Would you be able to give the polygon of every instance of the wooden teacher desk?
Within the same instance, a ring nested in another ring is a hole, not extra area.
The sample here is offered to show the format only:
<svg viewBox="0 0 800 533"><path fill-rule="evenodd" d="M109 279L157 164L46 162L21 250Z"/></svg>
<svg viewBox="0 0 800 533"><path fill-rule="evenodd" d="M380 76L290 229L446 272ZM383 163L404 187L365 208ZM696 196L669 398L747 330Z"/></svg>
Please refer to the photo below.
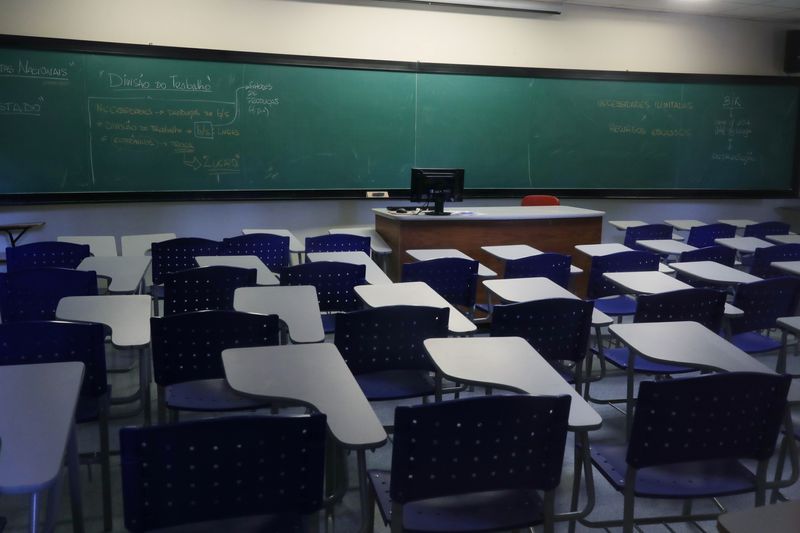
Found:
<svg viewBox="0 0 800 533"><path fill-rule="evenodd" d="M574 254L574 246L582 244L600 243L604 212L567 206L459 207L451 210L459 213L441 217L405 213L401 214L393 213L383 208L375 209L375 228L392 249L387 264L388 275L395 280L399 280L403 262L412 261L405 252L410 249L439 248L455 248L500 274L505 270L502 261L485 251L481 246L526 244L543 251L560 253L573 256L573 264L588 272L591 260L581 254ZM577 294L584 294L588 275L582 274L575 279Z"/></svg>

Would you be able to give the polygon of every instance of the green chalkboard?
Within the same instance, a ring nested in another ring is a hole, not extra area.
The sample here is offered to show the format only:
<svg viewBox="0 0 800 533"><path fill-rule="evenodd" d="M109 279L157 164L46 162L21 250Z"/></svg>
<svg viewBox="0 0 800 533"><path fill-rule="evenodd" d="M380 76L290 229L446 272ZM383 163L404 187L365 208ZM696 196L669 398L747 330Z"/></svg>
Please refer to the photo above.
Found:
<svg viewBox="0 0 800 533"><path fill-rule="evenodd" d="M785 195L795 190L799 88L791 79L644 75L466 67L369 63L247 54L231 55L129 46L120 49L39 39L22 42L0 37L0 199L97 195L124 198L145 195L169 197L186 193L363 196L363 190L405 190L412 166L464 166L467 186L476 194L510 194L525 190L674 193L708 191Z"/></svg>

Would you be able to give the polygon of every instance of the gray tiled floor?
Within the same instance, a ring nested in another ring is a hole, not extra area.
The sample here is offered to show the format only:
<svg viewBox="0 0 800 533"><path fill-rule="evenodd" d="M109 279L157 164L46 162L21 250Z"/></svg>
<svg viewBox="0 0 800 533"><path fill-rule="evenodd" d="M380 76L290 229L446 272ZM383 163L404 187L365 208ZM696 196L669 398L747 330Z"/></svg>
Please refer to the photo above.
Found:
<svg viewBox="0 0 800 533"><path fill-rule="evenodd" d="M96 465L90 469L84 466L81 470L86 532L102 531L99 470ZM595 484L597 488L597 502L591 518L597 520L622 517L621 496L609 488L604 479L595 475ZM335 532L357 532L359 523L358 495L355 487L351 487L341 504L336 507ZM6 531L26 531L28 498L4 494L0 499L0 515L4 515L10 520ZM603 427L590 435L592 442L617 441L621 438L624 416L609 406L599 405L595 407L604 419ZM119 466L119 459L116 455L112 460L112 472L114 519L114 531L124 531ZM570 437L564 466L562 480L557 499L557 509L564 510L568 507L572 475L572 456L569 452L573 441ZM600 397L621 395L624 390L625 383L622 375L616 374L593 386L593 393ZM637 515L655 514L680 508L680 502L660 502L641 500L637 505ZM388 468L391 460L391 443L368 454L367 459L369 468ZM127 374L110 374L115 394L122 394L135 385L135 372ZM96 426L90 425L79 429L80 450L92 450L96 445ZM68 494L65 489L61 504L62 515L56 529L59 533L72 531L70 519ZM723 504L730 510L743 509L753 506L753 499L751 495L723 499ZM120 426L142 424L141 416L113 421L112 433L112 449L118 449L116 434ZM395 402L375 406L381 420L387 421L391 419ZM800 498L800 488L799 483L784 492L790 499ZM800 373L800 358L789 357L790 369ZM775 355L759 357L766 365L774 367ZM675 531L698 531L690 525L673 525ZM661 525L642 527L643 531L668 531ZM355 459L352 454L349 459L352 486ZM376 531L384 532L389 530L376 518ZM701 524L706 531L716 531L714 523ZM556 531L567 531L567 523L558 523ZM591 531L586 526L578 525L576 531ZM695 509L711 509L709 503ZM482 389L471 394L483 394Z"/></svg>

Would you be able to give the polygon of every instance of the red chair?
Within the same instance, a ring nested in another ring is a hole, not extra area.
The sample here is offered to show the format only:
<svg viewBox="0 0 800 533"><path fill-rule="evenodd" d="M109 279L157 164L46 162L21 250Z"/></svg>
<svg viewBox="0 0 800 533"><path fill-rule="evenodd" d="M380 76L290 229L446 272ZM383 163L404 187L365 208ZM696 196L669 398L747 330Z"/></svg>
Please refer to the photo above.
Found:
<svg viewBox="0 0 800 533"><path fill-rule="evenodd" d="M556 205L560 205L560 201L558 197L550 195L527 195L522 198L521 205L524 206L539 206Z"/></svg>

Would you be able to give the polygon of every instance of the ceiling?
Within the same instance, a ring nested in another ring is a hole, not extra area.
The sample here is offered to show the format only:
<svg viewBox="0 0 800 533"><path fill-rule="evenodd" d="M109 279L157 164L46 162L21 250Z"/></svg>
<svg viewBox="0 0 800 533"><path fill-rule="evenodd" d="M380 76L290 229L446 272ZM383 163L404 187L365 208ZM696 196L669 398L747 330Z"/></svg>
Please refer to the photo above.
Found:
<svg viewBox="0 0 800 533"><path fill-rule="evenodd" d="M762 21L794 23L800 23L800 0L565 0L564 10L568 10L569 4L596 6L645 11L717 16Z"/></svg>

